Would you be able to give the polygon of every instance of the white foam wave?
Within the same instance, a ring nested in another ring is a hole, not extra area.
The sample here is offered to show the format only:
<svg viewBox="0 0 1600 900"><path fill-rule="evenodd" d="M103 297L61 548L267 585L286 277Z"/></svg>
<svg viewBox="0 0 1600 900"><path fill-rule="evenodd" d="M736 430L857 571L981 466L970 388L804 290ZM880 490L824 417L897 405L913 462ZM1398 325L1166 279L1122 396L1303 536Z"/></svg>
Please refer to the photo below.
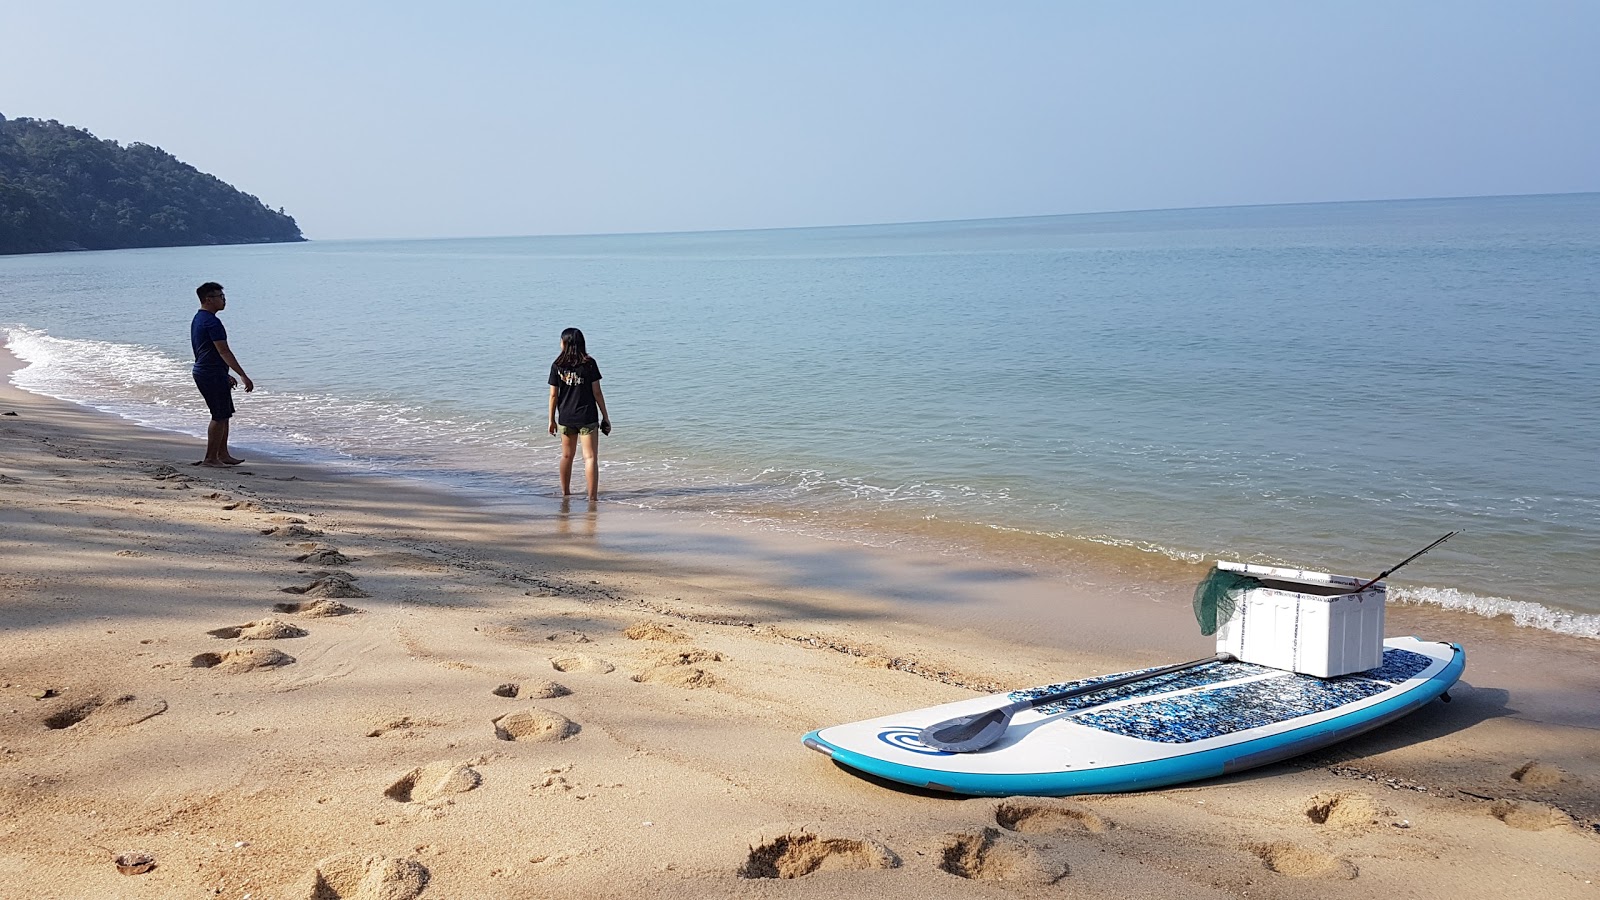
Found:
<svg viewBox="0 0 1600 900"><path fill-rule="evenodd" d="M1497 597L1485 597L1452 588L1422 587L1418 588L1397 588L1392 597L1393 602L1437 606L1445 609L1468 612L1488 618L1509 616L1516 625L1577 637L1600 638L1600 615L1586 614L1554 609L1537 603Z"/></svg>
<svg viewBox="0 0 1600 900"><path fill-rule="evenodd" d="M151 347L94 340L70 340L53 337L43 331L22 326L4 328L5 346L17 359L27 364L12 375L12 382L19 388L120 415L144 425L193 434L203 432L202 402L193 388L188 366Z"/></svg>
<svg viewBox="0 0 1600 900"><path fill-rule="evenodd" d="M406 469L429 469L440 446L459 445L470 469L471 451L479 447L508 448L525 456L533 452L526 431L512 424L498 424L436 414L408 405L259 388L249 397L250 414L234 425L234 444L294 458L363 470L407 474ZM192 435L203 435L208 416L192 381L191 366L153 347L107 341L57 338L35 328L18 325L0 327L5 347L25 365L11 376L18 388L115 414L141 425Z"/></svg>
<svg viewBox="0 0 1600 900"><path fill-rule="evenodd" d="M1435 606L1449 610L1469 613L1488 618L1508 616L1515 625L1576 637L1600 638L1600 615L1581 613L1549 607L1536 602L1484 596L1454 588L1442 587L1406 587L1394 586L1390 602ZM1179 562L1203 563L1217 555L1178 550L1157 544L1098 535L1075 535L1062 532L1039 532L989 524L990 529L998 531L1087 541L1105 546L1161 555ZM1253 562L1294 567L1292 561L1272 559L1254 559Z"/></svg>

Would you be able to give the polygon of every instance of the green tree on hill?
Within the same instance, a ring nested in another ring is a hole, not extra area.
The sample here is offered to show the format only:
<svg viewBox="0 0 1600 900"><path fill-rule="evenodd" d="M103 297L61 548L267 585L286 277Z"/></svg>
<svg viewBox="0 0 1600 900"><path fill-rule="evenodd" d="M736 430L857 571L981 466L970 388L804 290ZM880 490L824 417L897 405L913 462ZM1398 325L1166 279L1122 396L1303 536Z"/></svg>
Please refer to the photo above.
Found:
<svg viewBox="0 0 1600 900"><path fill-rule="evenodd" d="M294 218L181 161L158 147L137 142L125 146L53 120L9 119L0 114L0 254L72 250L304 241Z"/></svg>

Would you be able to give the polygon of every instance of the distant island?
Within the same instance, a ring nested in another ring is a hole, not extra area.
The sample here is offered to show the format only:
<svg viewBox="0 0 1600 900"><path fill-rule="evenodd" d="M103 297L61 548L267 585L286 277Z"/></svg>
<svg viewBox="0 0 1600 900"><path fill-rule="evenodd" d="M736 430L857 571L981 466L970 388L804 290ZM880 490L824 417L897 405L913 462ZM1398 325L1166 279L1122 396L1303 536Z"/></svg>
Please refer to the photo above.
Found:
<svg viewBox="0 0 1600 900"><path fill-rule="evenodd" d="M305 240L293 217L267 207L259 199L185 163L156 146L135 142L125 146L53 120L0 117L0 254L299 241Z"/></svg>

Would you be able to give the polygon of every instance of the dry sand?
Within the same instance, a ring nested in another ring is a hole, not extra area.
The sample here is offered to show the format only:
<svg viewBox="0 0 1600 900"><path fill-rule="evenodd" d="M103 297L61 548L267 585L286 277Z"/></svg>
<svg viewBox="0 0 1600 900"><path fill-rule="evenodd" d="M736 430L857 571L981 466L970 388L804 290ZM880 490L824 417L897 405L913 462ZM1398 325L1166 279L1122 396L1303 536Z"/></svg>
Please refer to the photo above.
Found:
<svg viewBox="0 0 1600 900"><path fill-rule="evenodd" d="M891 788L853 776L798 743L810 728L966 697L985 687L1023 686L1175 659L1164 639L1116 643L1093 629L1028 645L976 627L963 630L871 593L804 587L734 569L676 566L617 553L550 519L520 521L445 493L272 460L221 470L190 467L200 444L3 386L0 453L0 896L22 898L191 898L868 897L1450 897L1600 898L1600 737L1594 642L1556 640L1499 623L1446 622L1469 647L1469 670L1455 700L1323 753L1216 781L1134 795L964 800ZM1440 626L1435 615L1398 609L1390 633ZM1543 677L1541 664L1581 668L1580 676ZM1140 616L1102 609L1098 628Z"/></svg>

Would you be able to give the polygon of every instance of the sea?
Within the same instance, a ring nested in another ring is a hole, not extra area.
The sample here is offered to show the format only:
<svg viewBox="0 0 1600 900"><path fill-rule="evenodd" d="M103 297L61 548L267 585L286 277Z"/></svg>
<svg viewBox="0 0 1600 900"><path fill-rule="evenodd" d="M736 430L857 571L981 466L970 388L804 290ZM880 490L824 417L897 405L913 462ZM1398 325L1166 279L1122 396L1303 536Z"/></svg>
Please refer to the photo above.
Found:
<svg viewBox="0 0 1600 900"><path fill-rule="evenodd" d="M14 384L165 430L202 436L207 417L189 375L188 325L200 281L225 284L230 343L259 387L237 397L234 452L264 452L360 472L406 477L537 507L557 504L557 440L546 434L547 374L565 326L584 330L616 428L601 444L603 507L640 509L872 547L907 548L1046 571L1086 559L1137 570L1153 560L1201 575L1218 558L1372 577L1449 531L1462 533L1390 578L1391 596L1574 636L1600 636L1600 193L1194 209L772 230L420 240L326 240L287 244L0 256L0 340L23 363Z"/></svg>

